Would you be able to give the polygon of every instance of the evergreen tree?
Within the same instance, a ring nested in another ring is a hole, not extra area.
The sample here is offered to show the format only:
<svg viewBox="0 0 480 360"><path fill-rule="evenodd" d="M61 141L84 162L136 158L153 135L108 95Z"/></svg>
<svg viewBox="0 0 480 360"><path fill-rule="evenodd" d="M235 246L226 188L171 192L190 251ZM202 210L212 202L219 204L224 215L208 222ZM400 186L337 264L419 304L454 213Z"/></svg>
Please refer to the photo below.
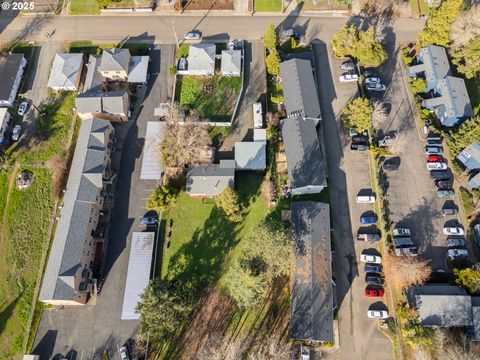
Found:
<svg viewBox="0 0 480 360"><path fill-rule="evenodd" d="M466 78L473 78L478 71L480 71L480 37L469 42L464 46L452 52L452 61L457 67L457 72L464 74Z"/></svg>
<svg viewBox="0 0 480 360"><path fill-rule="evenodd" d="M275 28L275 25L271 23L267 28L263 38L263 42L266 48L271 51L271 50L276 49L277 43L277 36Z"/></svg>
<svg viewBox="0 0 480 360"><path fill-rule="evenodd" d="M146 205L147 209L152 210L163 210L175 201L176 197L176 190L170 185L159 185L154 191L150 196L150 197L147 201Z"/></svg>
<svg viewBox="0 0 480 360"><path fill-rule="evenodd" d="M478 142L480 138L480 116L478 116L466 121L460 125L456 131L451 131L447 133L447 143L453 157L458 156L464 148L473 142Z"/></svg>
<svg viewBox="0 0 480 360"><path fill-rule="evenodd" d="M476 268L454 269L454 274L456 278L456 284L464 287L472 294L478 294L480 291L480 271Z"/></svg>
<svg viewBox="0 0 480 360"><path fill-rule="evenodd" d="M242 209L237 193L228 185L221 194L215 197L216 206L220 209L227 219L233 222L240 222L242 219Z"/></svg>
<svg viewBox="0 0 480 360"><path fill-rule="evenodd" d="M444 0L438 8L433 11L427 21L426 26L419 34L417 41L421 47L431 44L440 45L438 46L448 47L450 40L450 32L452 24L458 16L464 0Z"/></svg>
<svg viewBox="0 0 480 360"><path fill-rule="evenodd" d="M411 85L412 91L414 94L424 93L426 90L426 82L424 79L420 78L416 78L411 81Z"/></svg>
<svg viewBox="0 0 480 360"><path fill-rule="evenodd" d="M358 42L358 38L356 29L354 25L349 26L345 25L340 32L335 33L332 41L332 45L335 56L342 58L346 57L350 55L352 56L355 52L356 45Z"/></svg>

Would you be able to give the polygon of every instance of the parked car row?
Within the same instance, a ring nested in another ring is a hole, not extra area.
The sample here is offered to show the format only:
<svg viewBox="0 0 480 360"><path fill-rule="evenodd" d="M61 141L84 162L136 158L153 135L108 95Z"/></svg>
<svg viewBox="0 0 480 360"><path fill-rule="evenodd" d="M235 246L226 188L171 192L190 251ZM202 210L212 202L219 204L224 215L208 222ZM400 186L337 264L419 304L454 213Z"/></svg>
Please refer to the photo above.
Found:
<svg viewBox="0 0 480 360"><path fill-rule="evenodd" d="M395 227L393 230L393 241L392 239L393 246L396 256L400 256L404 255L409 256L418 256L418 250L413 241L411 237L411 231L409 228L401 227Z"/></svg>
<svg viewBox="0 0 480 360"><path fill-rule="evenodd" d="M434 133L427 136L425 148L426 160L426 167L434 181L435 188L439 197L450 197L454 195L453 187L453 181L448 171L448 167L443 156L443 151L442 138Z"/></svg>
<svg viewBox="0 0 480 360"><path fill-rule="evenodd" d="M357 151L361 152L369 150L370 146L368 135L366 132L359 134L357 132L354 128L351 128L349 132L351 140L351 142L350 149L353 151Z"/></svg>

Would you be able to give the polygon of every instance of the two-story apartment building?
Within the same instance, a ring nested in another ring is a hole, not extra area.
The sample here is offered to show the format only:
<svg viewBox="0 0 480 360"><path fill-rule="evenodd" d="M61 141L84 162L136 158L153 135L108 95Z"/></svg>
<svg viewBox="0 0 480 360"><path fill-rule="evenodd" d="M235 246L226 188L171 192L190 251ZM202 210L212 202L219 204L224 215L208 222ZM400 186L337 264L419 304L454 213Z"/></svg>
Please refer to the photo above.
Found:
<svg viewBox="0 0 480 360"><path fill-rule="evenodd" d="M86 304L90 297L96 295L96 280L93 276L93 266L97 243L105 241L97 233L100 218L104 209L105 193L106 186L111 182L113 174L111 169L110 160L114 137L114 130L109 121L94 118L90 118L82 122L66 188L61 211L56 228L55 234L39 296L39 300L45 303L55 305L79 305Z"/></svg>
<svg viewBox="0 0 480 360"><path fill-rule="evenodd" d="M103 78L107 80L118 81L127 81L128 79L129 68L131 59L130 53L128 49L113 48L111 49L104 49L101 57L100 64L98 69Z"/></svg>

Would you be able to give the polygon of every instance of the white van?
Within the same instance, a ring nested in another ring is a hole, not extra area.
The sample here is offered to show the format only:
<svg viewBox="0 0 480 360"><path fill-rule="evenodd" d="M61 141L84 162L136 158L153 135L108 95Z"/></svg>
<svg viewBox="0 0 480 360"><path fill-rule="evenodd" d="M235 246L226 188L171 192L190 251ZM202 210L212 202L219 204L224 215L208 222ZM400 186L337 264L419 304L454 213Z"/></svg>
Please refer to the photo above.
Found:
<svg viewBox="0 0 480 360"><path fill-rule="evenodd" d="M375 203L376 199L374 195L370 195L372 196L357 196L356 199L356 203Z"/></svg>
<svg viewBox="0 0 480 360"><path fill-rule="evenodd" d="M254 128L260 129L258 128L263 128L263 119L262 104L259 102L253 104L253 110L254 124Z"/></svg>

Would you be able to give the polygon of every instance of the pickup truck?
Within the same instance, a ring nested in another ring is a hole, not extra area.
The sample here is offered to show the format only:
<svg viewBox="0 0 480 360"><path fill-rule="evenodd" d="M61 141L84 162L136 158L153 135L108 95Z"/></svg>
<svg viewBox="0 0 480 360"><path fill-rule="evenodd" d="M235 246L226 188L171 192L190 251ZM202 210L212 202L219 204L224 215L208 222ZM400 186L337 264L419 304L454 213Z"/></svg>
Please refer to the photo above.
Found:
<svg viewBox="0 0 480 360"><path fill-rule="evenodd" d="M394 228L393 231L393 236L410 236L411 234L411 232L409 228Z"/></svg>

